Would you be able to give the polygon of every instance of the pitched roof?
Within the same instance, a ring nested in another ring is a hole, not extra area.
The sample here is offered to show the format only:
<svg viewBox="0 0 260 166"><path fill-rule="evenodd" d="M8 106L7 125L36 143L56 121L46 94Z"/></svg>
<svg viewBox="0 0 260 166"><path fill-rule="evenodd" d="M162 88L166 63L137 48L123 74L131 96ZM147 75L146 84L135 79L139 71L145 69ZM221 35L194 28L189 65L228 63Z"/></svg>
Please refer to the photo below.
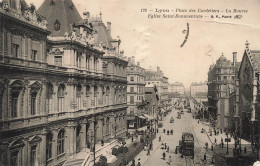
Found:
<svg viewBox="0 0 260 166"><path fill-rule="evenodd" d="M253 69L257 71L260 71L260 50L250 50L250 54L248 56L250 59L251 60Z"/></svg>
<svg viewBox="0 0 260 166"><path fill-rule="evenodd" d="M92 25L94 30L97 31L97 37L95 41L98 46L101 42L102 43L106 46L111 49L112 48L114 47L112 46L111 41L113 40L111 36L103 22L99 20L96 20L91 22Z"/></svg>
<svg viewBox="0 0 260 166"><path fill-rule="evenodd" d="M38 10L37 12L45 17L48 23L47 28L51 32L50 36L56 37L59 36L63 36L67 31L68 33L71 31L71 27L73 23L76 23L82 20L82 19L72 1L73 0L45 0ZM54 28L55 23L59 23L60 24L60 28L59 30L55 30Z"/></svg>

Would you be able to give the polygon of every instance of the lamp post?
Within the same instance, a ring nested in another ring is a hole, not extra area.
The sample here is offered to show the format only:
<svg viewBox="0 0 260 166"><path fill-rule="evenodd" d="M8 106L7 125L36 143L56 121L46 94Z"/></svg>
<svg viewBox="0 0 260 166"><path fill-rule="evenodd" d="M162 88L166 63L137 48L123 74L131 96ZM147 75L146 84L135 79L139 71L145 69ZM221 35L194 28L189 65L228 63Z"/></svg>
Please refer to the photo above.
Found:
<svg viewBox="0 0 260 166"><path fill-rule="evenodd" d="M228 138L228 133L226 131L226 135L227 137L225 141L227 142L227 150L226 154L229 155L228 146L228 142L230 142L230 138Z"/></svg>

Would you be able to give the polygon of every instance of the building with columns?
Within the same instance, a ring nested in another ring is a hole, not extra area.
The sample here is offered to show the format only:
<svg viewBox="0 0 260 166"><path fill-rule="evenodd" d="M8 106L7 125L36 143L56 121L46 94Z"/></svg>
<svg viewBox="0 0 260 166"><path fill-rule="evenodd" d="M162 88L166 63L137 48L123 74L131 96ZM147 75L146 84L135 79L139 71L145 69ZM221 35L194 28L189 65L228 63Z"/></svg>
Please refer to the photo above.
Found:
<svg viewBox="0 0 260 166"><path fill-rule="evenodd" d="M126 135L126 91L127 83L126 74L127 62L119 48L120 40L113 40L111 36L105 36L99 31L105 31L105 34L110 35L101 18L88 18L89 13L84 13L85 19L81 18L76 8L71 0L45 0L37 12L34 5L28 6L24 0L3 0L0 4L0 72L0 126L0 165L14 166L31 165L63 165L66 161L83 151L89 156L95 145L100 144L101 140L108 144L117 137ZM100 38L110 42L100 42ZM64 16L58 13L67 13ZM94 26L97 21L99 26Z"/></svg>

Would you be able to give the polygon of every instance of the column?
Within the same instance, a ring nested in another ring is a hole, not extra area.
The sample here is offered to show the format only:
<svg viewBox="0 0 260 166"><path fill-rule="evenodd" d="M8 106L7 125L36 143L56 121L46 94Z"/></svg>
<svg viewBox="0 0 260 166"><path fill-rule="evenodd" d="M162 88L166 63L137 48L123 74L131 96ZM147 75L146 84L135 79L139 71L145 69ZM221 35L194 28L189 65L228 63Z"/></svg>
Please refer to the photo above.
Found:
<svg viewBox="0 0 260 166"><path fill-rule="evenodd" d="M81 136L80 140L81 139L80 143L81 141L81 148L84 148L85 150L86 146L86 126L87 122L85 118L81 126L80 138Z"/></svg>
<svg viewBox="0 0 260 166"><path fill-rule="evenodd" d="M40 148L41 152L39 155L41 155L40 158L40 162L39 160L40 165L46 165L46 137L47 133L46 129L43 129L41 139L42 137L42 140L40 144Z"/></svg>
<svg viewBox="0 0 260 166"><path fill-rule="evenodd" d="M22 160L23 165L29 165L29 161L28 163L29 157L27 156L29 156L28 152L29 154L29 147L28 138L25 138L23 142L25 143L24 147L21 149L19 153L21 154L21 150L22 152L22 156L24 157L18 156L20 158L17 160Z"/></svg>
<svg viewBox="0 0 260 166"><path fill-rule="evenodd" d="M52 132L53 136L52 151L52 156L54 165L56 165L57 155L57 141L58 133L58 129L54 129Z"/></svg>

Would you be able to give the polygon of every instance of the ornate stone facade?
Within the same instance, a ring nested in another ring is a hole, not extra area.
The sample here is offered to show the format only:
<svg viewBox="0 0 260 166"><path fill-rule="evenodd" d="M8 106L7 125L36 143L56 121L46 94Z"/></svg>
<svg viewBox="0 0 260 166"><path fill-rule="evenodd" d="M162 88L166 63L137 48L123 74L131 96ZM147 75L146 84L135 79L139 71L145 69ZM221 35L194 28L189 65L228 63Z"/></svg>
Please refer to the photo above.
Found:
<svg viewBox="0 0 260 166"><path fill-rule="evenodd" d="M72 156L84 149L87 151L93 149L94 143L100 143L101 139L107 142L125 134L126 130L126 88L127 84L126 75L127 62L120 56L112 54L106 56L107 49L101 45L99 46L91 40L84 38L84 35L91 37L94 32L86 22L74 25L69 35L51 37L51 32L42 24L47 22L42 20L34 9L30 17L39 17L37 18L26 19L24 8L26 4L24 1L16 0L6 0L1 3L0 16L0 45L0 132L0 165L62 165L70 155ZM12 7L14 1L18 7ZM7 11L6 4L10 6Z"/></svg>

